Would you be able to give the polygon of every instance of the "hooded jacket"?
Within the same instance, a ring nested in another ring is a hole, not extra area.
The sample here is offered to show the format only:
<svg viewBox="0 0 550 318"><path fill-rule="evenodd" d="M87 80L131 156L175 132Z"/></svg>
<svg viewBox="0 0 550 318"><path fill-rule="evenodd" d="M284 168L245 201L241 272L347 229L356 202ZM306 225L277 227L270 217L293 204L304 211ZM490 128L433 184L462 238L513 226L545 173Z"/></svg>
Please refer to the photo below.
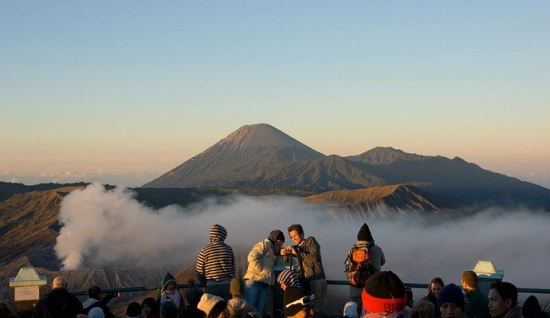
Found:
<svg viewBox="0 0 550 318"><path fill-rule="evenodd" d="M268 237L262 241L254 245L247 258L248 262L248 267L244 277L245 280L249 279L254 281L263 283L269 285L274 285L275 281L275 277L273 271L273 267L275 262L274 255L274 244Z"/></svg>
<svg viewBox="0 0 550 318"><path fill-rule="evenodd" d="M222 225L215 224L211 227L210 234L210 243L201 249L197 258L195 273L200 283L206 283L207 280L211 280L219 282L224 281L230 281L235 275L235 260L232 248L224 242L227 236L227 231Z"/></svg>

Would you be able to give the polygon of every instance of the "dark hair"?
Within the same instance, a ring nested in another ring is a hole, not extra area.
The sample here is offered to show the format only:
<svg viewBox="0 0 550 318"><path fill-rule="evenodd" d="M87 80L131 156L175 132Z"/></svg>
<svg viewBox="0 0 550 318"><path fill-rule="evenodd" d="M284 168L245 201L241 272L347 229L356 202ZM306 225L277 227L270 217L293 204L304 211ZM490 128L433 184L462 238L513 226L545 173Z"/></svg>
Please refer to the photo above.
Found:
<svg viewBox="0 0 550 318"><path fill-rule="evenodd" d="M464 271L462 275L461 279L469 285L469 287L473 288L477 288L478 279L477 274L473 271Z"/></svg>
<svg viewBox="0 0 550 318"><path fill-rule="evenodd" d="M223 301L218 301L213 307L210 311L207 316L207 318L217 318L227 307L227 302Z"/></svg>
<svg viewBox="0 0 550 318"><path fill-rule="evenodd" d="M93 286L89 288L88 292L88 296L91 298L99 300L102 293L102 291L100 287L98 286Z"/></svg>
<svg viewBox="0 0 550 318"><path fill-rule="evenodd" d="M490 289L495 289L504 301L505 300L509 299L512 301L511 306L514 307L517 305L518 294L516 286L511 283L507 282L495 282L490 285Z"/></svg>
<svg viewBox="0 0 550 318"><path fill-rule="evenodd" d="M186 309L178 311L178 313L177 318L206 318L206 316L207 316L205 312L197 308L186 308Z"/></svg>
<svg viewBox="0 0 550 318"><path fill-rule="evenodd" d="M443 287L445 287L445 285L443 281L440 277L436 277L434 278L433 278L428 286L428 291L433 294L432 288L431 290L433 284L439 284Z"/></svg>
<svg viewBox="0 0 550 318"><path fill-rule="evenodd" d="M5 318L17 318L18 316L9 305L3 302L0 302L0 317Z"/></svg>
<svg viewBox="0 0 550 318"><path fill-rule="evenodd" d="M301 225L302 224L293 224L287 228L289 233L294 230L298 232L299 235L303 235L304 233L303 229Z"/></svg>
<svg viewBox="0 0 550 318"><path fill-rule="evenodd" d="M152 312L159 312L159 307L157 302L153 297L149 297L142 300L141 307L147 306L151 308Z"/></svg>

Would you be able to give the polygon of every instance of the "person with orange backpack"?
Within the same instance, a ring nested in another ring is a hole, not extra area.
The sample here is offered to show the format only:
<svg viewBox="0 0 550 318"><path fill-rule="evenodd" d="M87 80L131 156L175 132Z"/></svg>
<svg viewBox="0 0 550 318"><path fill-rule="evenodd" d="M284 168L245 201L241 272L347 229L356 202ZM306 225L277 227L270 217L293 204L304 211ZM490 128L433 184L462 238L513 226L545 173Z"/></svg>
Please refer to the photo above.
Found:
<svg viewBox="0 0 550 318"><path fill-rule="evenodd" d="M369 277L378 272L385 263L385 257L382 248L376 245L371 232L367 224L365 222L361 227L357 235L357 241L349 251L345 263L345 270L350 285L349 292L350 300L357 303L358 311L362 308L362 291Z"/></svg>

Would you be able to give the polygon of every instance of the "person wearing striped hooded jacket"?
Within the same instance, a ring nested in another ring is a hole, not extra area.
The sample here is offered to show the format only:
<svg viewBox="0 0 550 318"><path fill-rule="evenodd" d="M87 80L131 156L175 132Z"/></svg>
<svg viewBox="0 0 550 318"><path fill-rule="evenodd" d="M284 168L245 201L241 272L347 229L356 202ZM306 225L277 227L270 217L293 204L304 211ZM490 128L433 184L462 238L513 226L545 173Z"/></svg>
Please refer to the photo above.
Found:
<svg viewBox="0 0 550 318"><path fill-rule="evenodd" d="M235 276L235 259L233 251L231 247L224 242L227 236L227 230L222 226L218 224L213 224L210 230L210 243L201 249L197 258L195 273L199 282L206 285L206 292L223 298L226 302L231 299L230 288L230 282Z"/></svg>

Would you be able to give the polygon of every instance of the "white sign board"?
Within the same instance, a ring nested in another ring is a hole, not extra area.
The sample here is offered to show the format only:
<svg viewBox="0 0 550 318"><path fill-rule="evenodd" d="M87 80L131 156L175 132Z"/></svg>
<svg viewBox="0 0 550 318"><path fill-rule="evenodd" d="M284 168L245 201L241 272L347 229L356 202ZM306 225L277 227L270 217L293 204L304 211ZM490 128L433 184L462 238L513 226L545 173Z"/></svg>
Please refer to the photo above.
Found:
<svg viewBox="0 0 550 318"><path fill-rule="evenodd" d="M20 286L14 288L14 300L17 301L22 301L39 300L39 286Z"/></svg>

